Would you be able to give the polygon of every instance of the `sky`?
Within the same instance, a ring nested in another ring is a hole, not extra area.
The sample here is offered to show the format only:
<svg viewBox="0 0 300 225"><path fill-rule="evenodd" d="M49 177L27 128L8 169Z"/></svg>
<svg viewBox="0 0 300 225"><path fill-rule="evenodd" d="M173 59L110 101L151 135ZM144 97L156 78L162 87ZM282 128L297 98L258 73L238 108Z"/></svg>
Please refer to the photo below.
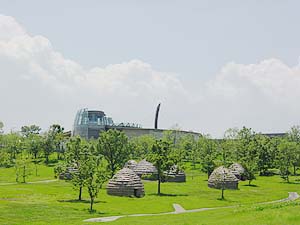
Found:
<svg viewBox="0 0 300 225"><path fill-rule="evenodd" d="M19 130L22 125L37 124L45 130L53 123L59 123L70 131L77 110L81 108L100 109L117 122L134 122L146 127L153 127L155 109L158 103L162 102L159 123L159 128L171 128L175 127L210 134L216 137L221 137L227 128L247 126L258 132L286 132L291 126L300 124L300 107L298 103L300 95L300 58L299 1L213 1L172 0L158 1L132 0L114 1L98 1L94 0L80 1L69 0L35 1L0 0L0 120L4 123L6 132Z"/></svg>

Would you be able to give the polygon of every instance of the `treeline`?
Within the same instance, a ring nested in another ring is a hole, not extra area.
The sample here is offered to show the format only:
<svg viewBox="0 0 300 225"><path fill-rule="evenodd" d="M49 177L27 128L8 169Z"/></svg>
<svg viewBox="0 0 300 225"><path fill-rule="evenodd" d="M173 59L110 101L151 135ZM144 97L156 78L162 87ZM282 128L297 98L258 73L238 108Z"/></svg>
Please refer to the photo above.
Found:
<svg viewBox="0 0 300 225"><path fill-rule="evenodd" d="M51 125L47 132L41 133L41 128L35 125L25 126L21 127L20 132L12 132L7 134L3 134L3 123L0 129L0 167L16 167L16 181L18 182L21 175L23 183L28 175L28 173L24 172L24 168L28 167L29 164L34 163L35 165L35 170L36 176L38 172L37 169L37 165L41 163L49 164L50 162L49 157L55 153L57 157L56 161L61 159L64 157L65 149L66 138L64 135L64 128L57 124Z"/></svg>
<svg viewBox="0 0 300 225"><path fill-rule="evenodd" d="M78 199L81 200L83 187L87 189L91 200L91 210L95 198L103 183L114 175L130 159L140 160L145 158L156 166L158 173L158 194L160 194L160 186L164 178L165 172L175 167L178 171L183 169L189 162L194 169L199 169L209 176L215 168L222 165L226 167L235 162L240 163L245 169L245 176L249 181L249 185L258 175L265 176L277 173L289 183L289 175L296 175L300 165L300 126L293 126L284 137L271 137L255 132L250 128L234 129L227 130L222 139L214 139L207 135L203 135L198 138L192 135L181 135L176 131L166 131L161 139L157 139L149 135L142 136L130 139L122 132L115 130L100 133L100 138L88 140L78 137L69 137L64 134L64 128L56 124L52 125L47 132L41 133L41 128L35 125L23 126L20 132L14 132L4 135L2 131L3 126L1 122L0 131L0 167L16 167L16 182L25 182L28 175L33 173L29 168L33 164L35 168L35 175L38 175L37 165L43 163L55 163L55 175L59 176L70 171L71 175L71 182L78 191Z"/></svg>

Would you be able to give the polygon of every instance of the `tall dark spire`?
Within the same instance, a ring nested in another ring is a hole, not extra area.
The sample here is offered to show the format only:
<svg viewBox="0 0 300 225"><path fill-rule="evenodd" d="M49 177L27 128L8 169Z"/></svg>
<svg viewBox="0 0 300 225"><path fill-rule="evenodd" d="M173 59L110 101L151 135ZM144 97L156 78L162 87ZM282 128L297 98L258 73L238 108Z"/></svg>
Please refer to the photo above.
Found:
<svg viewBox="0 0 300 225"><path fill-rule="evenodd" d="M158 119L160 107L161 103L159 103L157 107L155 117L155 121L154 128L157 129L158 127Z"/></svg>

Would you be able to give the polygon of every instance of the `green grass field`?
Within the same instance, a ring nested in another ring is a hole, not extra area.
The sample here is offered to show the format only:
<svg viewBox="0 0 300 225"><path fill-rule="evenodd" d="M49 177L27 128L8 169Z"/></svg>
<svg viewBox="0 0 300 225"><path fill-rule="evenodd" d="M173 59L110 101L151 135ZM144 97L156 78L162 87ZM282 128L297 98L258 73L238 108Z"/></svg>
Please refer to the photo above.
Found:
<svg viewBox="0 0 300 225"><path fill-rule="evenodd" d="M69 182L61 181L46 183L8 184L15 181L14 168L8 169L0 169L0 224L83 224L83 220L88 218L143 213L156 213L173 211L172 203L177 203L188 209L207 207L230 206L238 206L233 208L175 215L164 215L149 217L133 217L123 218L106 224L230 224L300 224L300 201L289 203L279 203L267 205L259 205L255 203L277 200L286 198L289 192L300 192L300 183L294 182L298 177L292 177L290 184L284 183L279 176L265 177L259 177L252 183L256 186L247 186L247 182L240 182L239 190L233 191L225 190L225 200L219 200L220 190L211 189L207 187L207 176L196 171L188 171L187 183L162 183L163 196L156 196L156 190L157 186L156 182L144 182L146 195L144 198L133 198L108 196L105 189L101 190L94 206L96 212L91 214L88 210L89 204L87 192L83 192L84 201L80 202L76 201L77 193ZM28 178L27 182L53 179L53 167L39 166L39 176L32 175Z"/></svg>

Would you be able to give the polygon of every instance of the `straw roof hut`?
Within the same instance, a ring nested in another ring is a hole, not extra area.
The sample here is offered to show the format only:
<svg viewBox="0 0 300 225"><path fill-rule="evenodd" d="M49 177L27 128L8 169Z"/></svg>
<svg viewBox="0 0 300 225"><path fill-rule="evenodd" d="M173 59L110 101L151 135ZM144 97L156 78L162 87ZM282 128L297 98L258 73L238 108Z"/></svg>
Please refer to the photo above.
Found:
<svg viewBox="0 0 300 225"><path fill-rule="evenodd" d="M138 163L134 160L130 160L126 162L124 166L124 168L128 168L132 170L134 169L137 164Z"/></svg>
<svg viewBox="0 0 300 225"><path fill-rule="evenodd" d="M78 173L78 169L74 167L67 167L65 171L61 172L58 177L60 178L58 179L65 180L71 180L73 176L73 174Z"/></svg>
<svg viewBox="0 0 300 225"><path fill-rule="evenodd" d="M164 173L165 177L164 181L167 182L186 182L186 176L184 172L179 170L177 166L175 164L174 167L173 165L169 171L165 171Z"/></svg>
<svg viewBox="0 0 300 225"><path fill-rule="evenodd" d="M107 186L107 193L110 195L122 196L126 196L131 197L129 196L138 197L143 197L144 195L144 186L139 176L136 175L132 170L127 168L123 168L115 174L113 178L109 180L109 182Z"/></svg>
<svg viewBox="0 0 300 225"><path fill-rule="evenodd" d="M137 175L141 177L143 175L149 175L157 173L157 169L156 168L153 164L149 162L144 159L145 160L142 160L137 164L133 170Z"/></svg>
<svg viewBox="0 0 300 225"><path fill-rule="evenodd" d="M166 178L165 176L165 182L186 182L186 176L184 172L182 171L175 172L169 171L170 172L166 172L165 174Z"/></svg>
<svg viewBox="0 0 300 225"><path fill-rule="evenodd" d="M237 179L244 181L246 180L245 174L245 170L241 164L237 163L233 163L229 168L230 171L235 175Z"/></svg>
<svg viewBox="0 0 300 225"><path fill-rule="evenodd" d="M213 171L208 180L208 187L212 188L221 189L238 189L238 180L234 174L228 169L223 166L220 166Z"/></svg>

